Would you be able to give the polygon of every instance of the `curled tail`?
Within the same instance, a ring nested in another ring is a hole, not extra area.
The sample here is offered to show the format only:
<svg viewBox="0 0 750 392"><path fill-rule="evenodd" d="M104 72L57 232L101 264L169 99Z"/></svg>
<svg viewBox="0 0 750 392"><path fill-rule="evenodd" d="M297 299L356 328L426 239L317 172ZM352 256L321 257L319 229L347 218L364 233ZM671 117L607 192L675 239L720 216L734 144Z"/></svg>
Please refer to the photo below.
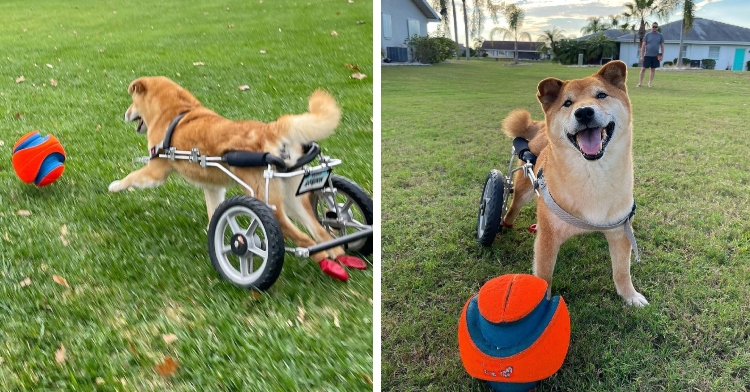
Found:
<svg viewBox="0 0 750 392"><path fill-rule="evenodd" d="M314 141L319 141L333 134L335 129L338 125L341 118L341 111L333 97L329 94L321 90L316 90L311 96L309 100L307 113L295 115L285 115L279 118L276 122L280 135L285 141L293 143L308 144Z"/></svg>
<svg viewBox="0 0 750 392"><path fill-rule="evenodd" d="M532 140L544 123L540 121L533 121L530 114L527 110L513 110L502 122L503 133L512 138L518 137L522 137L528 140Z"/></svg>

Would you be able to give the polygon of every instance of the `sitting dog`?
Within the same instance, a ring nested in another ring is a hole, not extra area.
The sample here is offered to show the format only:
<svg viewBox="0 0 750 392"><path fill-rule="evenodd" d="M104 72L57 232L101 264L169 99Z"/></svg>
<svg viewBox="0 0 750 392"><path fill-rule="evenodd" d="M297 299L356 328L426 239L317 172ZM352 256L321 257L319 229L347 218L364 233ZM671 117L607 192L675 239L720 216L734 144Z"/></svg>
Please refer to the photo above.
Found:
<svg viewBox="0 0 750 392"><path fill-rule="evenodd" d="M603 232L608 242L617 293L630 305L643 306L648 304L646 298L635 290L631 280L630 269L631 248L637 254L631 223L635 208L633 192L632 127L632 112L626 86L627 67L622 61L612 61L603 66L597 73L582 79L563 81L551 77L539 82L537 96L545 115L545 121L533 121L528 111L519 110L511 112L503 122L504 132L511 137L522 137L529 140L529 151L538 156L534 169L538 174L542 197L537 199L536 208L538 223L534 249L534 274L546 280L551 290L552 275L560 246L573 235L595 231ZM503 221L503 226L512 226L522 206L531 200L535 190L530 181L524 178L523 170L515 173L513 200Z"/></svg>
<svg viewBox="0 0 750 392"><path fill-rule="evenodd" d="M132 81L127 90L132 96L132 103L125 113L125 122L137 121L136 132L147 133L148 145L153 155L146 166L109 185L109 191L118 192L132 187L147 188L161 186L172 172L176 172L190 182L203 189L209 221L217 207L224 200L227 186L235 182L218 168L204 167L185 160L173 160L156 157L152 149L164 140L169 126L174 120L178 121L171 138L171 146L186 152L196 147L203 155L219 157L230 151L266 152L283 157L289 166L302 155L302 146L330 136L339 124L341 112L332 96L320 90L313 93L309 101L309 113L294 115L285 115L270 123L249 120L243 121L229 120L206 108L188 91L166 77L142 77ZM298 246L309 247L317 243L292 223L289 216L304 226L319 243L333 239L316 219L308 195L295 196L298 178L272 179L269 186L269 203L275 206L274 214L280 224L284 236L293 240ZM345 255L342 246L310 255L325 273L336 279L346 281L349 277L341 265L365 270L366 265L361 259ZM265 200L265 181L262 167L229 167L232 173L253 188L258 199Z"/></svg>

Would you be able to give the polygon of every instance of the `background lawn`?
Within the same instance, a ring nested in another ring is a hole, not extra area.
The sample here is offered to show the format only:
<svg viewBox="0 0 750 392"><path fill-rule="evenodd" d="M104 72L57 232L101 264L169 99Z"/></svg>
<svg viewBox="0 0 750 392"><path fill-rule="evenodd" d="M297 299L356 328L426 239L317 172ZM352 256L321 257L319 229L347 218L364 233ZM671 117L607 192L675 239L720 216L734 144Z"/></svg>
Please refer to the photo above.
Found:
<svg viewBox="0 0 750 392"><path fill-rule="evenodd" d="M606 241L600 233L573 238L560 249L552 293L563 296L569 306L572 327L571 346L562 369L538 388L543 391L677 391L696 390L737 391L750 389L750 244L750 177L749 168L750 73L729 71L657 72L653 88L636 88L638 68L630 68L629 88L634 112L635 197L639 208L633 225L643 261L632 266L634 286L650 300L648 308L628 308L615 292ZM598 68L571 68L549 64L512 67L493 61L464 61L428 67L382 67L382 247L383 269L382 316L382 369L384 389L396 391L486 391L486 384L469 377L463 369L457 349L457 322L464 303L489 279L507 273L531 273L534 237L525 229L534 222L534 205L524 207L515 229L502 231L491 248L482 248L475 240L478 201L486 175L493 167L506 172L511 143L500 131L500 121L512 108L527 108L537 120L543 116L535 96L537 83L550 75L564 80L593 74Z"/></svg>
<svg viewBox="0 0 750 392"><path fill-rule="evenodd" d="M108 194L108 184L142 165L132 160L146 154L146 138L121 119L131 100L125 89L134 78L146 75L167 75L192 92L204 105L229 118L270 121L285 113L305 112L309 95L318 87L333 93L345 113L336 134L320 144L327 154L345 160L336 173L351 178L372 194L372 2L337 0L298 2L289 0L159 1L10 1L0 2L0 48L0 214L0 390L111 390L286 391L372 390L373 271L352 271L347 285L325 276L311 260L287 257L280 279L267 293L259 294L240 289L219 278L208 261L204 193L175 175L163 188ZM57 183L42 189L18 181L10 164L14 140L33 129L58 136L67 151L66 171ZM176 373L163 378L154 367L169 358L177 360ZM367 78L354 80L345 64L356 65ZM55 274L65 279L69 287L53 282ZM163 335L175 334L177 340L168 344ZM54 353L66 349L60 364Z"/></svg>

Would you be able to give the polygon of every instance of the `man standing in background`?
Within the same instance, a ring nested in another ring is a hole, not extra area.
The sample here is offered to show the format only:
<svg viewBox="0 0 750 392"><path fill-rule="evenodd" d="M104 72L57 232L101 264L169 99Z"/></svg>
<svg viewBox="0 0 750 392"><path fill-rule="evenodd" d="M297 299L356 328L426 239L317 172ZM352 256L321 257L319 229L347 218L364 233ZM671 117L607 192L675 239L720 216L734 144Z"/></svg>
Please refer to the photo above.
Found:
<svg viewBox="0 0 750 392"><path fill-rule="evenodd" d="M658 68L663 57L664 49L664 39L661 33L658 32L658 25L655 21L652 25L652 31L646 34L643 40L640 50L640 59L643 64L640 74L639 81L637 87L641 86L646 68L650 68L650 75L648 87L651 87L654 77L656 68Z"/></svg>

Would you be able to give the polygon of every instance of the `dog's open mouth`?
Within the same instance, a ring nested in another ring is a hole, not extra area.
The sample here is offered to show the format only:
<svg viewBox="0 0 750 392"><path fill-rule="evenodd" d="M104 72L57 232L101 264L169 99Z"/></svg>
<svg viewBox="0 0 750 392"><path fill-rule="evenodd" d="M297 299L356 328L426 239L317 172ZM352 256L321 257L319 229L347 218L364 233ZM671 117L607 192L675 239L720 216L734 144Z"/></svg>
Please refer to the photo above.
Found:
<svg viewBox="0 0 750 392"><path fill-rule="evenodd" d="M145 132L145 128L143 119L140 117L138 117L137 120L136 132L139 133L143 133Z"/></svg>
<svg viewBox="0 0 750 392"><path fill-rule="evenodd" d="M607 126L603 127L587 128L580 130L573 134L568 134L568 138L572 143L581 153L586 160L596 160L600 158L604 155L605 148L611 139L614 131L615 126L615 122L610 122Z"/></svg>

